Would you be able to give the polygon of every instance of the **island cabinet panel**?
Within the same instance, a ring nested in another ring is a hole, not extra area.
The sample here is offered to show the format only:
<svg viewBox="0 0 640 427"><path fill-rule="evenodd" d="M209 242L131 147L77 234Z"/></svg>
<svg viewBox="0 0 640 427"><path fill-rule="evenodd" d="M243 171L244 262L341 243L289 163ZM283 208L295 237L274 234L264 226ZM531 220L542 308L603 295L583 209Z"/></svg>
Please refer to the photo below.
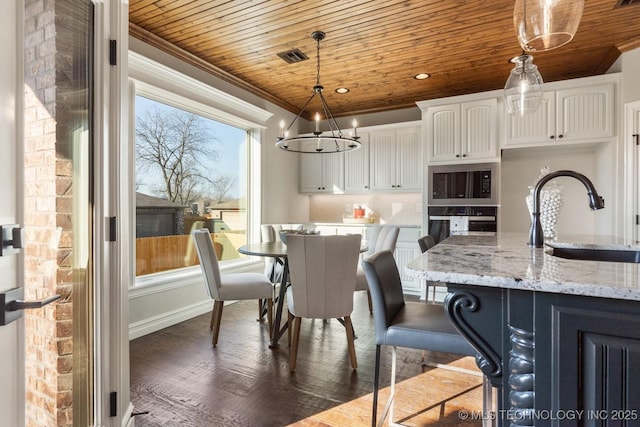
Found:
<svg viewBox="0 0 640 427"><path fill-rule="evenodd" d="M477 365L496 388L497 404L494 412L497 426L523 425L548 426L640 426L640 309L640 302L541 292L453 284L449 283L445 309L457 329L465 336L478 352Z"/></svg>
<svg viewBox="0 0 640 427"><path fill-rule="evenodd" d="M543 409L550 408L552 413L560 414L564 411L576 411L577 419L569 423L552 420L548 425L556 426L575 425L640 425L640 334L640 303L636 302L587 297L540 294L536 296L536 408ZM551 333L541 333L547 329Z"/></svg>

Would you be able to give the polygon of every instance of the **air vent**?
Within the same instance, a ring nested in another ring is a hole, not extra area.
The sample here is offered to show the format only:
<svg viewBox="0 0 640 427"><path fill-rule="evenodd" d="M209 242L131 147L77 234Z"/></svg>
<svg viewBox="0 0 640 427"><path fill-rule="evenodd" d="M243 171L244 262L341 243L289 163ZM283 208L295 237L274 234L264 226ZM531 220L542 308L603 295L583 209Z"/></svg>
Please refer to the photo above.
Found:
<svg viewBox="0 0 640 427"><path fill-rule="evenodd" d="M304 61L309 59L305 54L298 49L294 49L292 50L276 54L286 62L290 64Z"/></svg>
<svg viewBox="0 0 640 427"><path fill-rule="evenodd" d="M614 9L633 5L637 5L640 4L640 0L617 0L616 5L615 3Z"/></svg>

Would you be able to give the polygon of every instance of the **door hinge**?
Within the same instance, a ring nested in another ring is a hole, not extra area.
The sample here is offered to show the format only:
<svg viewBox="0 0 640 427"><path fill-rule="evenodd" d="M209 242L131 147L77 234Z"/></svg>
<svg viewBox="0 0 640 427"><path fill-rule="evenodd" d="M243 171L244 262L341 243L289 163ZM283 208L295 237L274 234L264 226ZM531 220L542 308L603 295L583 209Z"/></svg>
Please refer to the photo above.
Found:
<svg viewBox="0 0 640 427"><path fill-rule="evenodd" d="M635 145L640 145L639 138L639 134L633 134L632 136L634 139Z"/></svg>
<svg viewBox="0 0 640 427"><path fill-rule="evenodd" d="M115 217L109 217L109 234L108 241L113 242L117 241L117 217L113 216Z"/></svg>
<svg viewBox="0 0 640 427"><path fill-rule="evenodd" d="M114 417L117 416L117 392L114 391L110 393L110 417Z"/></svg>
<svg viewBox="0 0 640 427"><path fill-rule="evenodd" d="M115 40L110 40L109 43L109 61L110 65L114 66L117 65L117 41Z"/></svg>
<svg viewBox="0 0 640 427"><path fill-rule="evenodd" d="M640 225L640 215L635 215L635 223L636 225Z"/></svg>

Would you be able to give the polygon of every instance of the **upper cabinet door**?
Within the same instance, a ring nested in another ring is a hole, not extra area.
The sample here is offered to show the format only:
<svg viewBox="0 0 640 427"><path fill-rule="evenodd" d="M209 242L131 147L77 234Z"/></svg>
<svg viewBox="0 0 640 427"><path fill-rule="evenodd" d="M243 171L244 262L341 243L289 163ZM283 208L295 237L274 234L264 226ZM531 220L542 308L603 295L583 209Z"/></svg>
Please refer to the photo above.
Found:
<svg viewBox="0 0 640 427"><path fill-rule="evenodd" d="M429 107L426 116L426 133L429 163L458 163L467 161L490 160L498 159L497 106L497 98L491 98L483 100Z"/></svg>
<svg viewBox="0 0 640 427"><path fill-rule="evenodd" d="M370 150L369 134L365 132L360 134L360 141L362 144L361 148L355 151L348 152L344 154L345 170L344 178L345 192L348 193L370 192L370 176L369 172L370 168L369 154Z"/></svg>
<svg viewBox="0 0 640 427"><path fill-rule="evenodd" d="M498 144L497 139L497 98L464 103L461 104L462 127L461 146L460 153L463 159L469 160L486 159L494 158L498 157L497 148Z"/></svg>
<svg viewBox="0 0 640 427"><path fill-rule="evenodd" d="M427 112L427 124L426 122L429 156L429 160L433 162L454 160L460 157L460 104L451 104L442 106L430 107Z"/></svg>
<svg viewBox="0 0 640 427"><path fill-rule="evenodd" d="M396 184L395 165L396 161L395 157L396 153L395 134L395 130L387 130L385 131L372 131L370 134L370 177L371 189L376 191L387 190L394 190Z"/></svg>
<svg viewBox="0 0 640 427"><path fill-rule="evenodd" d="M556 123L557 129L557 138L579 139L607 138L614 135L614 83L561 90L556 92L556 99L558 114Z"/></svg>
<svg viewBox="0 0 640 427"><path fill-rule="evenodd" d="M299 181L301 193L344 193L344 159L342 154L300 154L300 179Z"/></svg>
<svg viewBox="0 0 640 427"><path fill-rule="evenodd" d="M555 91L544 92L543 98L539 107L535 112L521 115L512 115L505 112L506 134L506 140L505 145L516 145L536 143L546 143L555 141L556 127Z"/></svg>
<svg viewBox="0 0 640 427"><path fill-rule="evenodd" d="M400 129L396 131L396 190L405 191L420 191L422 186L423 174L422 149L421 136L421 128L417 126L405 129Z"/></svg>
<svg viewBox="0 0 640 427"><path fill-rule="evenodd" d="M505 113L505 118L506 133L503 148L545 146L553 144L590 142L606 139L615 136L615 82L584 86L545 92L541 105L536 112L520 116L513 116Z"/></svg>

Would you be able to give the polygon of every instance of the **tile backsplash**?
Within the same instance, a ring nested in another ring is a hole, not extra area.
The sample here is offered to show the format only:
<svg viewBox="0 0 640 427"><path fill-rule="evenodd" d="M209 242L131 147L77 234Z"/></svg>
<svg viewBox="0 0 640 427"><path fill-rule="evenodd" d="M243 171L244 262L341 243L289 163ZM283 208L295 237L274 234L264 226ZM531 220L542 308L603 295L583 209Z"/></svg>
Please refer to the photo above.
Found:
<svg viewBox="0 0 640 427"><path fill-rule="evenodd" d="M375 216L375 222L382 224L399 224L418 225L422 224L422 212L418 212L423 196L419 193L406 193L390 194L370 193L372 194L354 195L310 195L310 201L309 222L341 222L345 213L353 213L353 206L360 206L366 209L367 215L371 210Z"/></svg>

